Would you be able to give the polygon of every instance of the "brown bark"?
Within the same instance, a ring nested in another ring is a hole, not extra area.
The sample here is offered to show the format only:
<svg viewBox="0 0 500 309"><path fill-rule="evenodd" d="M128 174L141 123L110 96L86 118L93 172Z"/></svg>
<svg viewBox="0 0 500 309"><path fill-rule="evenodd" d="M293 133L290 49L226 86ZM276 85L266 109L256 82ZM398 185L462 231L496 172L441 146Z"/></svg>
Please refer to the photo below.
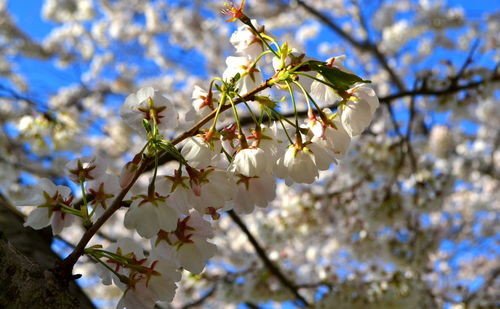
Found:
<svg viewBox="0 0 500 309"><path fill-rule="evenodd" d="M34 231L33 229L23 227L23 219L0 198L0 308L18 309L33 308L52 308L56 309L63 308L95 308L89 299L73 281L66 285L50 271L60 259L51 249L52 238L49 230Z"/></svg>

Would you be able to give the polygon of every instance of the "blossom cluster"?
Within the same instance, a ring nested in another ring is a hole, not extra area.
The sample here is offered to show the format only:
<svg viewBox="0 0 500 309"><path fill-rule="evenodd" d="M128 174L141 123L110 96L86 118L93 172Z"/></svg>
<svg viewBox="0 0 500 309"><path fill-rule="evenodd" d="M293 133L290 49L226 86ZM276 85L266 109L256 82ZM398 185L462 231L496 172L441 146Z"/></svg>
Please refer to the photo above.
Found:
<svg viewBox="0 0 500 309"><path fill-rule="evenodd" d="M122 239L104 249L96 245L85 249L85 253L98 263L104 285L113 283L125 291L118 308L152 308L157 301L172 301L182 268L196 275L202 272L208 260L216 254L216 246L207 240L214 237L210 221L218 220L223 211L232 209L238 213L251 213L255 207L266 207L276 196L277 177L283 179L287 185L313 183L319 176L319 172L327 170L346 155L351 141L368 127L379 105L377 96L365 81L343 66L344 56L333 57L325 61L315 60L285 44L280 44L261 26L244 15L241 10L233 7L229 11L232 17L245 23L231 37L230 41L236 49L236 55L226 58L227 67L220 78L213 79L208 88L194 86L192 108L197 122L184 138L180 150L167 137L180 126L179 114L171 100L151 87L145 87L128 96L120 110L120 117L146 141L145 147L123 169L120 176L108 173L104 162L97 157L77 158L66 165L69 178L81 188L82 202L74 203L70 188L63 186L57 186L48 180L42 180L37 197L23 204L37 207L29 215L25 225L38 229L51 225L54 234L58 234L79 216L85 226L90 227L103 216L121 207L128 208L124 218L124 226L150 241L150 252L145 256L143 248L130 239ZM148 187L140 194L126 194L141 172L140 165L150 162L155 168ZM178 167L171 174L158 174L158 158L166 152L178 162ZM285 93L294 111L290 116L280 111L281 100L275 98ZM302 121L297 110L298 100L305 101L307 117ZM272 67L272 76L264 77L266 64ZM234 112L224 120L220 115L230 109ZM243 119L250 119L251 125L243 123Z"/></svg>

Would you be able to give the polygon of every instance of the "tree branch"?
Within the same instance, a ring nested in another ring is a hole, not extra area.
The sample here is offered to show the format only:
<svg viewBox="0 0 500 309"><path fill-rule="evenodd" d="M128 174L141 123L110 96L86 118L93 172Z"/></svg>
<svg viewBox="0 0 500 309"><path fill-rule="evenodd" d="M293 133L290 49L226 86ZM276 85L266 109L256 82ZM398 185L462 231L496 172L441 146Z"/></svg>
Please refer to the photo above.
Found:
<svg viewBox="0 0 500 309"><path fill-rule="evenodd" d="M493 283L500 275L500 267L497 266L497 267L492 270L492 271L486 279L482 286L482 288L480 288L466 297L463 301L466 305L466 307L471 304L472 301L480 295L483 290L489 288Z"/></svg>
<svg viewBox="0 0 500 309"><path fill-rule="evenodd" d="M70 279L72 271L74 265L83 254L86 246L90 240L99 230L102 225L120 208L121 208L123 199L130 189L135 183L140 176L152 166L154 166L154 158L150 158L143 159L133 178L127 186L121 190L111 205L96 222L91 225L84 234L69 256L63 260L61 264L56 267L54 271L63 279ZM215 117L216 111L213 111L190 129L181 134L172 140L171 142L174 146L187 138L196 134L202 126ZM241 97L234 100L233 103L238 104L252 99L254 95L267 88L272 87L268 79L261 84ZM232 107L228 104L221 107L221 112L222 112ZM167 153L165 152L159 154L161 157Z"/></svg>
<svg viewBox="0 0 500 309"><path fill-rule="evenodd" d="M392 103L392 101L403 98L407 97L430 96L437 96L448 95L453 94L465 90L477 88L486 84L493 82L500 82L500 74L493 74L491 78L468 83L469 84L457 85L451 84L447 87L442 89L430 89L425 86L425 84L420 88L414 90L408 91L403 91L399 92L383 97L379 97L380 102L388 105ZM240 117L240 123L243 125L247 125L253 123L253 120L250 116ZM307 109L305 110L298 111L298 116L307 116ZM292 117L296 114L293 112L288 113L282 113L283 117ZM333 109L337 107L336 102L326 107L327 108ZM266 115L263 119L267 120Z"/></svg>
<svg viewBox="0 0 500 309"><path fill-rule="evenodd" d="M199 306L201 305L209 298L214 294L217 288L217 283L211 287L209 291L199 298L189 303L182 306L181 309L187 309Z"/></svg>
<svg viewBox="0 0 500 309"><path fill-rule="evenodd" d="M233 210L229 210L228 213L231 218L238 226L247 237L250 242L254 248L257 254L264 264L269 270L272 274L276 276L281 283L285 287L305 306L309 306L309 304L305 298L299 293L298 288L293 282L289 280L277 266L270 260L265 251L252 234L249 230L246 225L242 220Z"/></svg>
<svg viewBox="0 0 500 309"><path fill-rule="evenodd" d="M400 91L404 91L406 88L404 83L391 67L388 62L383 53L379 49L377 45L368 39L363 42L358 40L351 35L345 31L330 18L321 12L320 12L313 7L306 3L302 0L296 0L298 6L303 8L309 13L314 16L345 40L349 42L354 48L363 53L370 53L376 58L379 63L389 75L392 81L397 87ZM368 29L366 29L367 33L368 36Z"/></svg>

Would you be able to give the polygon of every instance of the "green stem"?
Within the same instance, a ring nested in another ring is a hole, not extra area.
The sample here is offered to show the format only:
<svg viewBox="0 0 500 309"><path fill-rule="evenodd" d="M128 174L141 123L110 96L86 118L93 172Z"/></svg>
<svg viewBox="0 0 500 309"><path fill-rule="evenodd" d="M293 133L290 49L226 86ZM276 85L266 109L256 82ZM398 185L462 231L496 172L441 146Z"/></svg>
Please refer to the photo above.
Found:
<svg viewBox="0 0 500 309"><path fill-rule="evenodd" d="M212 126L210 130L211 131L215 132L216 130L216 126L219 116L221 110L223 106L224 106L227 99L227 94L224 92L222 92L218 107L217 108L216 113L214 117L214 121Z"/></svg>
<svg viewBox="0 0 500 309"><path fill-rule="evenodd" d="M240 94L235 92L235 93L242 101L249 111L252 119L255 123L258 123L255 115L245 99L246 98L243 98Z"/></svg>
<svg viewBox="0 0 500 309"><path fill-rule="evenodd" d="M301 72L295 72L294 74L305 76L310 78L323 84L328 86L337 92L338 95L342 97L342 96L340 93L342 93L346 91L344 89L340 89L336 86L324 80L320 79L308 74Z"/></svg>
<svg viewBox="0 0 500 309"><path fill-rule="evenodd" d="M279 49L280 46L279 45L276 40L272 37L264 33L260 35L265 39L269 40L270 41Z"/></svg>
<svg viewBox="0 0 500 309"><path fill-rule="evenodd" d="M288 131L287 131L285 126L282 120L282 118L278 117L278 120L283 128L284 131L290 143L290 144L294 144L294 143L290 136L289 135Z"/></svg>
<svg viewBox="0 0 500 309"><path fill-rule="evenodd" d="M295 119L296 133L299 132L298 114L297 108L296 105L295 97L293 93L293 90L289 82L287 81L285 81L286 84L288 88L291 98L294 110Z"/></svg>
<svg viewBox="0 0 500 309"><path fill-rule="evenodd" d="M286 118L287 117L283 117L279 112L272 108L269 108L269 110L273 112L277 117L279 119L285 120L286 122L295 127L295 123L294 123Z"/></svg>
<svg viewBox="0 0 500 309"><path fill-rule="evenodd" d="M114 274L119 278L121 282L128 285L128 278L121 274L117 272L104 262L99 259L100 258L95 257L89 253L88 252L88 256L93 260L98 263L99 263Z"/></svg>
<svg viewBox="0 0 500 309"><path fill-rule="evenodd" d="M87 219L82 212L75 209L71 207L69 207L63 204L58 204L57 206L61 207L62 211L66 213L74 215L82 218Z"/></svg>
<svg viewBox="0 0 500 309"><path fill-rule="evenodd" d="M228 98L230 103L232 107L233 112L235 116L236 121L238 129L239 132L242 133L242 130L238 113L237 112L236 107L232 99L230 98Z"/></svg>
<svg viewBox="0 0 500 309"><path fill-rule="evenodd" d="M275 56L279 58L279 56L275 50L271 47L267 41L259 32L253 25L250 21L247 25L252 29L255 33L267 47Z"/></svg>
<svg viewBox="0 0 500 309"><path fill-rule="evenodd" d="M299 87L302 91L304 94L306 98L306 102L308 106L309 109L313 109L311 107L311 100L313 101L315 106L318 111L319 109L319 107L318 106L310 96L309 94L304 88L301 84L296 81L293 81L293 83Z"/></svg>
<svg viewBox="0 0 500 309"><path fill-rule="evenodd" d="M263 52L258 56L254 62L255 65L258 61L260 61L261 58L265 55L270 53L270 51L265 51Z"/></svg>
<svg viewBox="0 0 500 309"><path fill-rule="evenodd" d="M148 187L148 196L150 199L154 199L155 193L155 183L157 175L158 165L158 153L156 152L154 156L155 165L154 169L153 176L150 183Z"/></svg>
<svg viewBox="0 0 500 309"><path fill-rule="evenodd" d="M84 226L88 226L90 222L90 219L88 211L88 204L86 196L86 194L84 186L84 181L80 181L80 188L81 188L83 204L81 209L81 213L82 217L84 220Z"/></svg>

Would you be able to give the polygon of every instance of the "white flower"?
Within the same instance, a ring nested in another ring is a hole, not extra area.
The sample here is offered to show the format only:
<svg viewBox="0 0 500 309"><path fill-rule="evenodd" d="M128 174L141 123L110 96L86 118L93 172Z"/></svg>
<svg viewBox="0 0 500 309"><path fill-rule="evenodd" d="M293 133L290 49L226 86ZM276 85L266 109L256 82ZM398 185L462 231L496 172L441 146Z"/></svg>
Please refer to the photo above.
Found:
<svg viewBox="0 0 500 309"><path fill-rule="evenodd" d="M309 149L305 147L301 148L295 145L291 145L287 150L284 157L278 160L278 167L276 171L277 176L286 180L287 184L290 184L294 182L299 183L305 183L310 184L314 182L315 178L319 175L317 166L316 165L314 155Z"/></svg>
<svg viewBox="0 0 500 309"><path fill-rule="evenodd" d="M262 74L255 64L246 57L239 57L231 56L226 59L226 63L227 67L223 74L223 80L228 81L238 73L240 74L240 78L236 85L236 87L240 89L240 94L246 94L257 86L262 82Z"/></svg>
<svg viewBox="0 0 500 309"><path fill-rule="evenodd" d="M336 102L337 101L341 100L341 96L338 95L334 89L329 86L322 83L316 80L314 80L311 85L311 91L310 93L312 97L320 103L322 103L326 105L330 105ZM317 78L321 80L324 80L323 76L322 76L318 74Z"/></svg>
<svg viewBox="0 0 500 309"><path fill-rule="evenodd" d="M183 244L177 252L179 261L180 261L182 267L194 274L198 274L202 272L208 260L214 256L218 248L213 244L207 241L203 238L195 235L190 238L192 242Z"/></svg>
<svg viewBox="0 0 500 309"><path fill-rule="evenodd" d="M232 124L223 128L220 132L221 134L220 138L221 140L221 144L224 151L230 154L234 153L240 147L240 143L237 130L237 126L236 124Z"/></svg>
<svg viewBox="0 0 500 309"><path fill-rule="evenodd" d="M238 213L248 214L254 210L255 206L264 207L276 197L276 183L275 178L271 175L266 175L258 177L246 177L242 175L239 175L235 177L238 179L237 184L238 190L232 203L234 210Z"/></svg>
<svg viewBox="0 0 500 309"><path fill-rule="evenodd" d="M30 199L19 204L19 206L38 206L28 216L24 225L32 227L34 229L41 229L51 224L53 235L59 235L63 228L70 226L74 220L74 216L62 211L62 206L72 207L71 203L73 199L70 188L65 186L57 186L48 179L44 178L40 180L38 192Z"/></svg>
<svg viewBox="0 0 500 309"><path fill-rule="evenodd" d="M340 108L341 120L343 126L348 134L352 137L361 134L365 128L369 125L375 112L379 105L379 101L373 89L367 86L359 85L352 88L347 91L351 96L343 108Z"/></svg>
<svg viewBox="0 0 500 309"><path fill-rule="evenodd" d="M152 241L153 252L164 259L174 259L184 268L192 273L197 274L201 273L206 264L207 260L214 256L217 249L215 245L207 241L207 238L213 237L212 229L209 223L200 216L199 212L193 211L184 219L179 221L175 232L167 232L161 231Z"/></svg>
<svg viewBox="0 0 500 309"><path fill-rule="evenodd" d="M120 175L119 179L121 188L124 188L130 185L139 167L139 163L140 163L142 159L142 155L140 154L136 154L133 159L125 164L122 169Z"/></svg>
<svg viewBox="0 0 500 309"><path fill-rule="evenodd" d="M208 92L199 86L195 85L193 90L192 97L193 101L192 103L193 107L197 113L198 118L201 119L207 115L217 107L217 102L214 98L210 98Z"/></svg>
<svg viewBox="0 0 500 309"><path fill-rule="evenodd" d="M277 122L273 122L271 126L261 125L261 131L252 130L252 136L248 137L249 140L253 140L251 146L261 148L266 154L266 155L272 157L267 160L276 161L280 155L284 154L285 151L288 144L288 141L285 133L282 127L277 125Z"/></svg>
<svg viewBox="0 0 500 309"><path fill-rule="evenodd" d="M289 66L293 67L299 65L300 63L315 59L307 56L303 53L300 52L294 48L287 56L287 58L283 60L276 57L272 57L272 65L276 73L277 72ZM299 81L302 86L306 89L310 89L311 85L314 80L306 76L296 75L297 81ZM303 93L299 87L293 84L292 86L294 90L303 95ZM283 87L284 90L288 91L287 87Z"/></svg>
<svg viewBox="0 0 500 309"><path fill-rule="evenodd" d="M98 178L104 175L106 170L106 165L103 159L99 157L95 156L84 157L75 159L70 161L66 164L66 169L68 173L69 178L76 183L79 183L84 181L93 180Z"/></svg>
<svg viewBox="0 0 500 309"><path fill-rule="evenodd" d="M120 257L119 259L108 256L102 260L117 273L127 279L126 283L121 281L116 275L107 268L98 264L98 273L102 280L103 284L110 285L112 281L121 289L125 291L116 308L152 308L157 301L172 301L176 288L175 282L181 280L181 275L177 270L177 265L171 261L162 259L153 254L146 258L143 253L143 248L129 238L122 238L116 243L112 244L104 250Z"/></svg>
<svg viewBox="0 0 500 309"><path fill-rule="evenodd" d="M441 158L445 158L448 153L453 149L454 144L453 140L453 136L450 131L448 127L441 125L437 125L432 128L429 139L429 144L428 146L430 151L436 155L436 156Z"/></svg>
<svg viewBox="0 0 500 309"><path fill-rule="evenodd" d="M346 73L355 75L356 74L352 71L346 68L342 63L344 61L345 61L346 56L344 55L339 55L341 56L333 57L332 57L326 60L327 67L328 66L334 68L336 68Z"/></svg>
<svg viewBox="0 0 500 309"><path fill-rule="evenodd" d="M150 308L154 308L155 303L158 301L158 295L151 289L146 286L145 280L141 280L141 281L137 283L130 290L126 290L118 302L116 308L121 309Z"/></svg>
<svg viewBox="0 0 500 309"><path fill-rule="evenodd" d="M345 154L350 144L351 138L342 125L342 124L338 118L334 118L336 119L331 120L330 119L331 123L325 123L321 120L311 120L308 125L313 133L313 137L311 141L314 143L318 143L333 153L333 156L337 159L341 159ZM331 118L331 111L328 109L324 109L323 112L326 116L326 117Z"/></svg>
<svg viewBox="0 0 500 309"><path fill-rule="evenodd" d="M181 154L192 167L197 168L205 168L212 165L213 161L221 151L221 146L220 141L212 138L209 142L202 136L199 135L188 138L185 143L181 150Z"/></svg>
<svg viewBox="0 0 500 309"><path fill-rule="evenodd" d="M271 174L273 169L273 158L270 153L266 153L263 149L255 147L250 147L248 148L242 149L236 153L228 169L229 172L241 174L247 177L262 176Z"/></svg>
<svg viewBox="0 0 500 309"><path fill-rule="evenodd" d="M258 36L247 26L245 25L238 28L232 35L230 39L231 44L236 48L237 53L247 57L252 60L254 60L264 51L264 47L262 42ZM258 25L257 21L253 19L251 21L255 28L257 29L259 33L264 33L264 26Z"/></svg>
<svg viewBox="0 0 500 309"><path fill-rule="evenodd" d="M170 204L167 196L162 196L157 193L156 192L154 197L144 196L145 195L136 196L124 218L124 224L127 229L136 229L139 235L146 238L150 238L156 234L161 229L168 231L175 229L179 215L176 209L172 206Z"/></svg>
<svg viewBox="0 0 500 309"><path fill-rule="evenodd" d="M118 177L116 175L106 174L101 177L97 179L91 181L87 183L87 191L91 194L93 198L90 204L94 206L95 212L95 218L99 218L104 212L121 190Z"/></svg>
<svg viewBox="0 0 500 309"><path fill-rule="evenodd" d="M194 107L187 112L185 114L184 120L192 126L193 125L217 109L218 105L218 100L214 97L214 93L209 93L204 89L196 85L195 84L192 94L192 106ZM225 119L225 113L220 113L218 120L222 123ZM200 128L209 128L210 123L206 123Z"/></svg>
<svg viewBox="0 0 500 309"><path fill-rule="evenodd" d="M229 178L226 171L214 168L210 168L203 170L188 170L190 178L190 183L193 194L190 197L190 201L195 209L202 213L210 213L209 208L216 209L222 208L226 202L234 198L235 190L235 185L233 180Z"/></svg>
<svg viewBox="0 0 500 309"><path fill-rule="evenodd" d="M334 161L333 153L332 155L324 146L319 143L312 142L308 142L304 144L307 148L306 151L311 151L314 157L314 162L318 170L327 170Z"/></svg>
<svg viewBox="0 0 500 309"><path fill-rule="evenodd" d="M176 265L170 261L153 256L147 258L148 265L138 265L145 271L132 271L129 277L131 282L127 287L122 297L117 304L117 308L125 308L129 309L142 308L153 308L156 302L161 301L172 302L177 286L175 283L181 279L181 275L176 269Z"/></svg>
<svg viewBox="0 0 500 309"><path fill-rule="evenodd" d="M126 256L131 259L140 260L144 259L143 248L138 245L135 241L130 238L121 238L115 243L113 243L104 249L105 251L125 257ZM105 267L98 263L98 274L101 278L104 285L111 285L113 281L117 286L123 290L126 286L114 273L110 271ZM119 263L110 259L105 259L104 262L108 264L109 267L113 269L118 273L122 275L129 276L129 270Z"/></svg>
<svg viewBox="0 0 500 309"><path fill-rule="evenodd" d="M272 61L272 65L274 69L276 72L285 68L288 66L295 66L303 62L308 60L312 60L312 58L305 56L305 54L300 52L294 48L291 51L287 56L287 58L283 60L276 57L273 57Z"/></svg>
<svg viewBox="0 0 500 309"><path fill-rule="evenodd" d="M153 128L153 119L155 119L160 132L170 129L175 129L178 124L178 114L173 105L167 98L157 92L151 87L147 87L141 89L134 94L129 95L126 99L120 110L120 115L126 123L137 131L142 135L145 136L146 132L143 125L143 120L147 120Z"/></svg>
<svg viewBox="0 0 500 309"><path fill-rule="evenodd" d="M156 184L156 188L158 192L162 195L169 195L169 204L177 209L180 214L188 214L191 206L190 198L193 193L190 187L189 182L189 176L182 176L182 171L176 170L173 176L162 176L158 177Z"/></svg>

